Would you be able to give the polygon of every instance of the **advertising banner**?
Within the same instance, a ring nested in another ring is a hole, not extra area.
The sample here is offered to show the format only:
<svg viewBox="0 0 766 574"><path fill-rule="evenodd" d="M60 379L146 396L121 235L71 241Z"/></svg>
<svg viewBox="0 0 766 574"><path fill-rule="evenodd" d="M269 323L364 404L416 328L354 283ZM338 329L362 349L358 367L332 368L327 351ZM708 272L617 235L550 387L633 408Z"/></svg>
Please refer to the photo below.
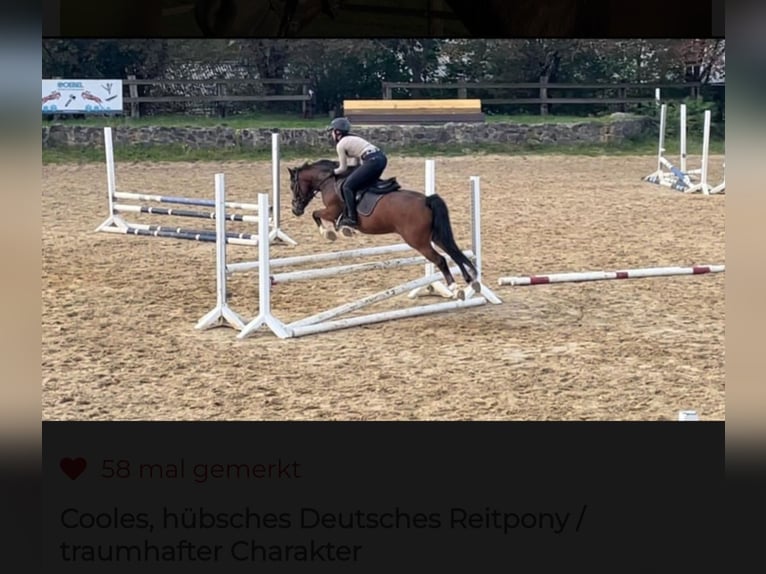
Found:
<svg viewBox="0 0 766 574"><path fill-rule="evenodd" d="M123 113L123 89L122 80L102 79L91 80L77 79L42 79L42 114L85 113Z"/></svg>

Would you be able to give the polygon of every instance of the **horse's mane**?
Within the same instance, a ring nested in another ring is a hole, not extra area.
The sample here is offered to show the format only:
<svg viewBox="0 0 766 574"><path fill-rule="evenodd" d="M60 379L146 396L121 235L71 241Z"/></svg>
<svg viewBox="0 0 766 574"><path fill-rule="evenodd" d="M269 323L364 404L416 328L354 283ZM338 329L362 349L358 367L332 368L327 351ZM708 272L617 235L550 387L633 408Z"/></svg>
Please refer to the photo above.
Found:
<svg viewBox="0 0 766 574"><path fill-rule="evenodd" d="M321 159L312 163L306 162L301 168L316 167L323 170L331 171L339 167L339 163L340 162L326 159Z"/></svg>
<svg viewBox="0 0 766 574"><path fill-rule="evenodd" d="M337 160L321 159L314 162L305 161L304 164L297 168L299 170L314 168L326 173L331 173L340 165ZM359 166L349 166L348 171L342 175L336 177L340 179L345 179L354 170Z"/></svg>

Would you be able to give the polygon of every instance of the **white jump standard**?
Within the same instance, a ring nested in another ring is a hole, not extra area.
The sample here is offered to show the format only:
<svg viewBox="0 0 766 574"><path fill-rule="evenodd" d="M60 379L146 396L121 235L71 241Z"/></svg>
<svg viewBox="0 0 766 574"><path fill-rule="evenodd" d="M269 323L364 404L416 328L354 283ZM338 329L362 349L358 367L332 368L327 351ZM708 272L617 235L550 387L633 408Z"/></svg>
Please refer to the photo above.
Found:
<svg viewBox="0 0 766 574"><path fill-rule="evenodd" d="M237 329L242 329L245 325L245 320L230 308L227 303L226 250L227 241L216 241L216 267L217 275L216 280L217 302L216 307L198 321L196 329L205 329L216 326L229 325ZM223 174L215 174L215 200L218 205L225 206L225 180ZM218 237L226 238L226 220L219 217L216 221L216 232ZM264 206L268 207L268 200Z"/></svg>
<svg viewBox="0 0 766 574"><path fill-rule="evenodd" d="M474 294L470 288L453 294L453 301L377 313L332 321L328 320L378 302L437 282L442 274L435 273L417 278L401 285L385 290L296 321L289 324L282 323L271 311L270 291L273 285L296 280L312 279L373 269L384 269L413 264L423 264L426 260L423 256L324 268L319 268L272 275L269 242L264 240L268 233L268 226L259 225L259 261L240 264L227 264L225 248L225 223L222 219L217 229L218 237L217 264L217 287L218 299L216 307L197 323L196 329L205 329L216 326L227 325L239 330L237 339L244 339L263 326L267 326L274 334L283 339L414 316L419 316L492 303L497 304L502 301L488 288L482 284L480 294ZM252 270L257 264L259 291L259 312L253 320L242 326L241 317L229 308L226 301L226 277L228 272ZM274 260L277 266L335 260L365 255L394 253L412 248L404 244L288 258ZM259 197L259 217L265 218L268 211L268 195L261 193ZM473 196L479 195L478 177L471 187ZM224 211L225 198L222 192L217 210ZM480 277L480 259L471 252L465 251L468 256L474 256ZM472 219L478 219L478 208Z"/></svg>
<svg viewBox="0 0 766 574"><path fill-rule="evenodd" d="M616 271L599 271L564 273L542 275L507 277L501 277L498 281L498 285L521 286L529 286L568 282L579 282L605 280L642 278L668 276L695 275L724 272L726 265L702 265L689 267L663 267L632 269Z"/></svg>
<svg viewBox="0 0 766 574"><path fill-rule="evenodd" d="M111 128L107 126L104 130L104 144L106 160L109 217L95 230L104 232L216 242L216 231L212 229L208 230L188 229L173 225L163 226L129 222L125 220L121 214L130 213L201 219L214 219L218 216L215 211L209 212L121 203L117 200L127 200L192 206L215 207L217 203L212 199L192 198L117 191L112 134ZM296 245L296 242L286 235L279 227L279 169L280 165L279 148L279 133L272 133L272 184L274 211L269 213L271 230L269 237L270 241ZM229 243L254 246L258 241L258 233L240 233L229 232L225 234ZM260 221L257 215L223 213L224 217L229 220L256 224ZM226 209L257 212L258 204L238 202L226 202Z"/></svg>
<svg viewBox="0 0 766 574"><path fill-rule="evenodd" d="M661 104L660 112L659 142L657 160L657 169L643 179L647 182L660 185L686 193L700 192L706 195L710 195L725 192L725 183L712 187L708 182L708 174L711 114L710 110L704 111L704 119L701 168L695 169L687 169L686 120L686 104L680 104L680 129L679 133L680 155L680 166L676 166L665 157L665 133L667 122L667 104Z"/></svg>

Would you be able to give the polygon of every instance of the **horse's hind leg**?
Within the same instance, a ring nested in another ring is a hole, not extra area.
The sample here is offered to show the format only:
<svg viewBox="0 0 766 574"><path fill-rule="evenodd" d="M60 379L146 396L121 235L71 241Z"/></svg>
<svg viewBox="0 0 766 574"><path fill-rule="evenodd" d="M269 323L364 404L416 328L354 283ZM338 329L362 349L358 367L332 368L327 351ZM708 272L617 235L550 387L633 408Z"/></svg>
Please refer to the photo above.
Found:
<svg viewBox="0 0 766 574"><path fill-rule="evenodd" d="M435 264L444 277L446 286L451 289L453 285L457 285L451 271L447 259L429 245L428 249L420 251L428 260Z"/></svg>
<svg viewBox="0 0 766 574"><path fill-rule="evenodd" d="M466 293L459 289L450 269L447 259L434 249L429 239L426 245L418 244L414 245L408 241L408 244L418 251L427 259L436 266L443 276L445 280L446 288L452 293L452 297L463 299Z"/></svg>
<svg viewBox="0 0 766 574"><path fill-rule="evenodd" d="M475 273L471 271L460 256L455 262L458 266L467 285L471 286L475 291L479 292L481 288ZM434 240L435 244L446 252L450 251L438 241Z"/></svg>

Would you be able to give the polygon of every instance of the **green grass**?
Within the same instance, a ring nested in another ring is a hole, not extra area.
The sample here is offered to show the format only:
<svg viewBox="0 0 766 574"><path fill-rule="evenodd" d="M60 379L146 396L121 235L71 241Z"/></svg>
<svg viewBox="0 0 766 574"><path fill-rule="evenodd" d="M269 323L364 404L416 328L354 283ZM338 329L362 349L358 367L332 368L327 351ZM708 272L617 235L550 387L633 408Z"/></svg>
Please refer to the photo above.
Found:
<svg viewBox="0 0 766 574"><path fill-rule="evenodd" d="M106 126L119 127L160 126L165 127L210 127L223 126L235 129L256 128L270 129L277 128L326 128L329 124L330 118L326 116L304 119L295 114L244 114L224 118L201 116L176 115L150 116L134 119L122 116L104 117L92 117L52 122L44 122L43 126L55 124L98 127ZM600 122L610 121L608 116L598 117L519 115L486 115L487 123L505 123L528 124L559 123Z"/></svg>
<svg viewBox="0 0 766 574"><path fill-rule="evenodd" d="M540 115L485 115L487 123L504 123L527 124L562 124L592 122L605 123L611 120L610 115L589 117L581 116L551 115L542 116Z"/></svg>
<svg viewBox="0 0 766 574"><path fill-rule="evenodd" d="M471 146L455 144L437 145L422 145L390 150L388 155L417 157L434 156L459 156L493 154L516 155L532 154L561 155L654 155L657 150L657 138L647 138L641 141L596 145L518 145L489 143ZM65 124L97 127L110 126L114 127L127 126L203 127L226 126L237 129L313 128L323 128L329 124L328 118L303 119L295 115L269 114L233 116L228 118L177 115L157 116L135 119L120 117L95 117L67 120ZM270 159L270 149L256 150L237 148L193 149L180 145L155 145L151 146L115 146L115 154L119 161L148 162L171 161L256 161ZM62 147L42 149L43 163L78 163L103 162L103 152L100 148ZM609 116L590 118L567 116L518 115L512 116L495 115L486 117L488 122L497 123L501 122L535 124L544 123L567 123L589 121L609 121ZM287 161L334 156L334 152L329 145L326 149L299 149L286 147L282 149L282 157ZM711 137L710 154L724 154L724 144L721 139ZM669 157L678 156L677 143L670 138L667 145ZM695 155L701 153L700 144L691 138L688 153Z"/></svg>
<svg viewBox="0 0 766 574"><path fill-rule="evenodd" d="M128 117L119 116L107 117L91 117L46 123L42 125L49 125L55 123L66 125L98 127L108 126L115 127L143 127L148 126L205 128L223 126L235 129L256 128L323 128L329 125L329 119L324 117L307 120L295 115L276 114L272 115L262 114L252 115L240 115L223 118L203 116L176 115L158 116L150 116L133 119Z"/></svg>
<svg viewBox="0 0 766 574"><path fill-rule="evenodd" d="M654 155L657 151L657 141L652 140L605 145L570 145L525 146L504 144L485 144L478 146L450 145L421 145L414 147L391 150L388 155L395 157L459 156L496 154L509 155L572 155L587 156ZM240 148L222 149L189 149L179 145L161 146L115 146L115 160L122 162L166 162L178 161L201 162L241 161L270 161L270 150L244 150ZM43 164L80 163L102 163L104 159L103 149L95 148L76 148L63 147L42 149ZM303 161L309 159L334 158L334 151L329 147L324 150L319 149L281 148L282 159L286 161ZM711 141L710 154L724 154L724 146L722 141ZM695 156L700 153L699 146L690 143L688 153ZM678 150L669 145L667 155L673 157L678 155Z"/></svg>

